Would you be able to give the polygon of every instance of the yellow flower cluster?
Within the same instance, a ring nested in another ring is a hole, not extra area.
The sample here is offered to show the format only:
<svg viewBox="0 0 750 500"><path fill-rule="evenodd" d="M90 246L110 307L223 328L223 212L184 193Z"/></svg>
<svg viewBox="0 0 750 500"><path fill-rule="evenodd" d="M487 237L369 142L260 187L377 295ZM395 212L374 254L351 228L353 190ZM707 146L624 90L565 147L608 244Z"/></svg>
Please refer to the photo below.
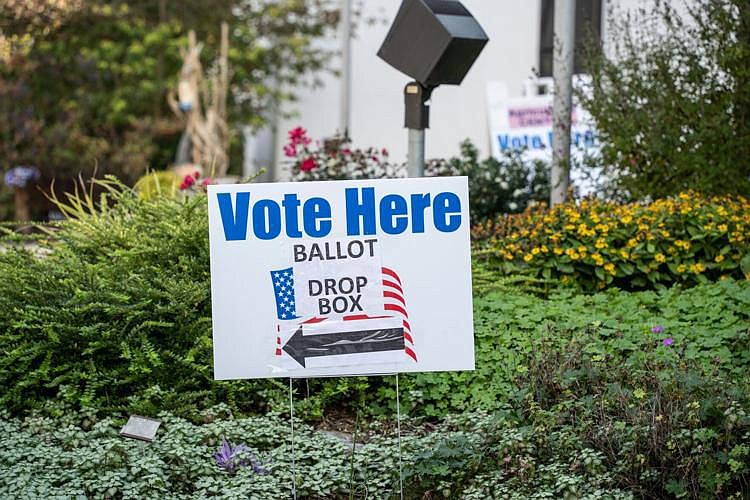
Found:
<svg viewBox="0 0 750 500"><path fill-rule="evenodd" d="M596 288L614 281L623 286L634 287L660 283L689 282L728 276L743 277L741 262L744 256L750 254L750 239L746 234L750 224L750 200L740 196L705 197L693 192L685 192L673 198L661 199L648 204L621 204L593 199L561 205L548 209L537 207L522 214L498 217L476 225L472 230L475 248L489 258L496 256L511 266L509 272L530 272L549 278L560 277L566 281L583 282L584 287Z"/></svg>

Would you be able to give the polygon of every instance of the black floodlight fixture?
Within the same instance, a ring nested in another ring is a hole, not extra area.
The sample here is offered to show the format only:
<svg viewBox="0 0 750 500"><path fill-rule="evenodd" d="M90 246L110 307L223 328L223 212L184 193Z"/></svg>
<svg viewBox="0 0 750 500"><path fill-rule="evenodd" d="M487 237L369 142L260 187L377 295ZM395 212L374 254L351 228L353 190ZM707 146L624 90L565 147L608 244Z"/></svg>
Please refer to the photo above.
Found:
<svg viewBox="0 0 750 500"><path fill-rule="evenodd" d="M459 85L462 81L489 40L483 29L459 0L403 0L395 19L378 53L379 57L396 69L414 79L404 88L405 108L405 127L409 129L409 146L408 167L410 176L422 176L424 168L424 130L429 127L429 102L433 89L442 84Z"/></svg>
<svg viewBox="0 0 750 500"><path fill-rule="evenodd" d="M442 84L457 85L461 83L489 39L480 25L459 0L404 0L388 33L377 55L396 69L409 76L426 88L433 88Z"/></svg>

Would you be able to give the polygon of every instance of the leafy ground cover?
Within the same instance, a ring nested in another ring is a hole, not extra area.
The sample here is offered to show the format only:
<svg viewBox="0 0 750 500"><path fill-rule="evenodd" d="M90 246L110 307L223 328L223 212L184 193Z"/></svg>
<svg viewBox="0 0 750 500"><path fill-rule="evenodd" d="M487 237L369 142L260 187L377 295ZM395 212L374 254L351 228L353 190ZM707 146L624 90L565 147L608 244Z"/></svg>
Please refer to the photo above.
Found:
<svg viewBox="0 0 750 500"><path fill-rule="evenodd" d="M204 412L207 420L198 425L163 413L163 426L153 444L119 438L116 422L110 419L94 422L77 413L55 420L39 417L0 420L2 431L0 461L5 472L0 478L0 495L40 498L82 496L90 498L291 498L292 450L287 419L274 415L232 419L222 407ZM416 432L410 432L402 438L405 492L408 499L424 495L455 496L460 478L462 498L487 498L488 492L514 498L584 495L606 494L611 498L632 498L628 493L609 487L613 477L603 472L602 456L588 449L568 458L561 453L539 458L540 473L535 478L515 477L515 468L529 468L524 460L538 461L529 455L538 441L532 428L508 428L513 422L505 418L473 414ZM296 492L300 498L398 498L398 443L393 434L376 437L352 450L336 439L297 421L295 447ZM490 446L494 455L518 451L527 455L506 462L501 474L488 477L471 477L483 464L484 455ZM235 464L252 461L261 464L255 468L239 464L233 472L217 465L215 454L222 440L248 444L235 458ZM581 462L571 471L570 459ZM509 476L506 485L497 480L504 475Z"/></svg>

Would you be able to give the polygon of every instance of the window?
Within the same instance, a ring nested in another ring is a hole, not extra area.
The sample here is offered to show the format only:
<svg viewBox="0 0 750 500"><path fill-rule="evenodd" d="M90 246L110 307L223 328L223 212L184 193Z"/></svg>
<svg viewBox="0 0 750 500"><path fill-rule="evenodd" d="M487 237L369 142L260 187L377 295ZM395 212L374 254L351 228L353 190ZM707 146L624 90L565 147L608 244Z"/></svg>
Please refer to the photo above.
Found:
<svg viewBox="0 0 750 500"><path fill-rule="evenodd" d="M602 0L577 0L575 18L575 52L574 73L583 73L581 48L590 40L601 42ZM539 76L546 77L552 76L554 49L554 0L541 0L540 52L539 57Z"/></svg>

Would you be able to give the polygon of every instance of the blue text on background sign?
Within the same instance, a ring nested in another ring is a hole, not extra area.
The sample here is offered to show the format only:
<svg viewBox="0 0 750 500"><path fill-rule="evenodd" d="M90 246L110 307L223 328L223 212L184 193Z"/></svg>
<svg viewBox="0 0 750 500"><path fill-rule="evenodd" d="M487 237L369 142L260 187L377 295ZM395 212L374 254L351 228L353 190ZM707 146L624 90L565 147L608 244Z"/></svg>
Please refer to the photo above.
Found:
<svg viewBox="0 0 750 500"><path fill-rule="evenodd" d="M376 203L375 189L371 187L347 188L345 192L347 236L375 235L380 230L387 234L400 234L409 231L413 233L424 233L426 221L432 224L439 232L455 232L462 225L461 200L455 193L449 192L412 194L407 197L396 194L386 194ZM258 240L272 240L284 233L288 238L300 238L304 236L316 238L328 236L332 229L332 212L330 203L325 198L313 197L301 201L296 193L284 194L281 203L270 199L251 200L250 192L238 192L233 202L231 193L216 193L226 241L247 240L249 227Z"/></svg>
<svg viewBox="0 0 750 500"><path fill-rule="evenodd" d="M544 134L539 133L535 134L526 133L513 135L505 133L496 135L500 151L503 152L509 150L521 150L527 148L531 150L536 150L550 148L553 146L553 133L551 130L547 132L545 143ZM588 149L596 146L596 138L592 130L586 130L584 131L573 131L571 134L571 144L576 148Z"/></svg>

